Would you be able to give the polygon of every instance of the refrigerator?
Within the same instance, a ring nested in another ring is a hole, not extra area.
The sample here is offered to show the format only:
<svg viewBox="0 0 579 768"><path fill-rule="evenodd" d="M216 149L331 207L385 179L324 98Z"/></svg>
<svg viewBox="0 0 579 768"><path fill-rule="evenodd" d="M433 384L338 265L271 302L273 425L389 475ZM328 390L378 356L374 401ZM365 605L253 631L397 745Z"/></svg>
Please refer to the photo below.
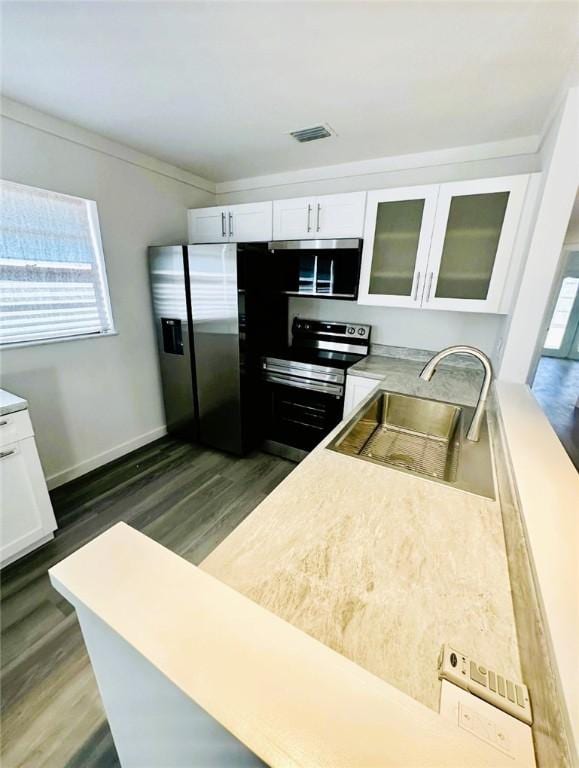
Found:
<svg viewBox="0 0 579 768"><path fill-rule="evenodd" d="M242 455L260 443L259 358L270 348L283 343L287 333L287 299L275 290L276 281L273 264L265 243L259 244L223 244L150 246L149 251L149 267L153 309L167 428L169 432L220 450Z"/></svg>

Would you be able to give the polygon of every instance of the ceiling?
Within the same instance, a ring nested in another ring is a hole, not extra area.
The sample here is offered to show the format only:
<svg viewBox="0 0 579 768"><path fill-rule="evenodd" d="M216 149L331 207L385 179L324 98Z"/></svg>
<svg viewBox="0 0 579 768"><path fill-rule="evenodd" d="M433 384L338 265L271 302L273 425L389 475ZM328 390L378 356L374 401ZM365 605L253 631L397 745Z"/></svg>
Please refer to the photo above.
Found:
<svg viewBox="0 0 579 768"><path fill-rule="evenodd" d="M2 90L6 96L131 146L214 181L220 181L352 161L496 141L539 133L571 66L579 37L579 3L571 2L285 2L47 2L3 2L2 7ZM323 122L331 124L338 136L300 146L286 132Z"/></svg>

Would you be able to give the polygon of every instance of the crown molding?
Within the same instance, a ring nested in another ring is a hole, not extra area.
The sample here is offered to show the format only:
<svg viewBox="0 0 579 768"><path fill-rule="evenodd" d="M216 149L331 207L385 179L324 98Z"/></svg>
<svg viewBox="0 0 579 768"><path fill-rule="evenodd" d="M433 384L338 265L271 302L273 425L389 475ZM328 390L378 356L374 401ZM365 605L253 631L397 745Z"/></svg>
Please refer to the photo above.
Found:
<svg viewBox="0 0 579 768"><path fill-rule="evenodd" d="M387 157L299 170L216 183L216 194L221 194L293 184L376 174L426 167L438 166L459 163L464 163L522 155L532 155L538 151L540 139L538 135L533 135L496 142Z"/></svg>
<svg viewBox="0 0 579 768"><path fill-rule="evenodd" d="M2 95L0 99L0 113L3 117L118 159L215 195L295 184L377 174L516 156L535 154L539 149L543 136L535 135L495 142L372 159L283 172L216 183L83 128L42 112Z"/></svg>
<svg viewBox="0 0 579 768"><path fill-rule="evenodd" d="M216 183L206 179L95 133L42 112L2 95L0 99L0 115L13 121L33 128L122 161L183 183L195 188L212 194L216 193Z"/></svg>

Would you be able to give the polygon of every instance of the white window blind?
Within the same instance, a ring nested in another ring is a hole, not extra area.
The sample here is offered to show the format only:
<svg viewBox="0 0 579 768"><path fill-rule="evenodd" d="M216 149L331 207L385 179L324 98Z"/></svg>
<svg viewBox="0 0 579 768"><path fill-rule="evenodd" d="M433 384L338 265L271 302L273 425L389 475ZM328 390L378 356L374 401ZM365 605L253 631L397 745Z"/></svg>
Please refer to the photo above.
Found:
<svg viewBox="0 0 579 768"><path fill-rule="evenodd" d="M0 180L0 344L5 346L93 334L106 334L114 331L101 242L96 202Z"/></svg>

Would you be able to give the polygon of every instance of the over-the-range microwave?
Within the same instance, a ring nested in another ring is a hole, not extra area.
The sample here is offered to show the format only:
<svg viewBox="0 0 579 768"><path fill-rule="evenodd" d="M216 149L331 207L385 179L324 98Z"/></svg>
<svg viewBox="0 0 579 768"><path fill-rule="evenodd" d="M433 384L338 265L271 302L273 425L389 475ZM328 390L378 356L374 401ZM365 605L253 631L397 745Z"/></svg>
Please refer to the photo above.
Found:
<svg viewBox="0 0 579 768"><path fill-rule="evenodd" d="M269 251L275 254L279 268L279 282L278 289L289 295L353 300L357 298L362 246L362 239L344 239L292 240L268 242Z"/></svg>

